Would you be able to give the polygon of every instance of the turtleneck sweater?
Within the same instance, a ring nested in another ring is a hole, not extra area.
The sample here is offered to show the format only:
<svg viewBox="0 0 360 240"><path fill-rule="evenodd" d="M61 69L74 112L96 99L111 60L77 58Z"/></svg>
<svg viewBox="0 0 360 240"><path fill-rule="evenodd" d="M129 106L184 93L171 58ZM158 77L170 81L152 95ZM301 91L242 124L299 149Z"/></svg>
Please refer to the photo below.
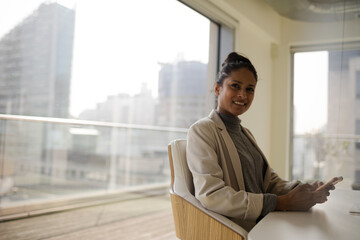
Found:
<svg viewBox="0 0 360 240"><path fill-rule="evenodd" d="M217 112L224 123L229 134L237 150L240 160L242 168L245 190L247 192L263 194L263 208L259 220L268 213L274 210L276 206L276 194L263 193L263 185L265 173L268 166L267 165L259 151L258 151L254 145L244 133L241 124L241 120L237 117L231 115L227 115Z"/></svg>

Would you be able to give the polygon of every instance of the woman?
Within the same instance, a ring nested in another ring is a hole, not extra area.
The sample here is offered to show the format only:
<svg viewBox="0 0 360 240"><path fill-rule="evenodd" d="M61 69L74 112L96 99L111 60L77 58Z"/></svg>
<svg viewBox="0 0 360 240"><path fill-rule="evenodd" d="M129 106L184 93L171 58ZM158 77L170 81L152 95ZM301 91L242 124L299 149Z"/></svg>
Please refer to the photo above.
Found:
<svg viewBox="0 0 360 240"><path fill-rule="evenodd" d="M316 204L325 202L330 190L335 188L331 184L317 190L317 188L324 183L318 182L311 184L302 184L298 181L291 182L283 180L271 169L266 158L257 145L255 140L250 131L241 125L241 121L238 117L248 110L254 98L257 81L257 73L250 60L234 52L229 54L224 62L215 86L215 93L217 97L217 108L211 112L208 117L200 120L191 126L188 133L187 148L187 156L188 164L193 176L196 198L208 209L228 217L248 231L264 216L268 213L275 210L285 210L306 211Z"/></svg>

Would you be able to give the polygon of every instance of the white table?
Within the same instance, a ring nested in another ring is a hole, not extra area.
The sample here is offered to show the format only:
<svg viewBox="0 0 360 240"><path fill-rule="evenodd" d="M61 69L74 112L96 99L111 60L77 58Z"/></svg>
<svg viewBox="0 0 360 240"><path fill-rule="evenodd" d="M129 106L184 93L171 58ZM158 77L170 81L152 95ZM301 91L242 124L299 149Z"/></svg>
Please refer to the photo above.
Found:
<svg viewBox="0 0 360 240"><path fill-rule="evenodd" d="M352 206L356 203L360 203L360 191L356 191L339 189L335 189L328 198L328 201L323 204L315 205L309 212L272 212L265 217L249 232L248 237L249 240L277 240L288 239L295 240L299 239L304 240L329 240L333 239L340 240L360 240L360 214L350 214L349 211Z"/></svg>

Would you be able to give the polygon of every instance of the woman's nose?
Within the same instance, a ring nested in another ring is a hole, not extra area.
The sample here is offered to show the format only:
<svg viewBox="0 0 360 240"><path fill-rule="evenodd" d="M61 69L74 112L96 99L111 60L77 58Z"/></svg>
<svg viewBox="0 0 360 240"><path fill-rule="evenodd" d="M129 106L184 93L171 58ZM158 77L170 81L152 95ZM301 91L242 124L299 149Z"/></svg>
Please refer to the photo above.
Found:
<svg viewBox="0 0 360 240"><path fill-rule="evenodd" d="M242 90L239 90L237 94L239 96L237 97L246 98L247 96L246 91Z"/></svg>

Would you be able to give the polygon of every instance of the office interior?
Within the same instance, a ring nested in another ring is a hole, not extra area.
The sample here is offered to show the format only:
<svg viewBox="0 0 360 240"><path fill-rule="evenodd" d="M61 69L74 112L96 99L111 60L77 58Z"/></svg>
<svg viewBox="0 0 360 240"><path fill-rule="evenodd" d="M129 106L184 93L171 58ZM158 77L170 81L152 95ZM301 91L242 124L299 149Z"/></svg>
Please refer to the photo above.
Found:
<svg viewBox="0 0 360 240"><path fill-rule="evenodd" d="M170 201L167 197L170 179L167 145L173 139L185 139L188 127L198 119L206 116L215 106L215 98L212 89L221 63L229 52L234 51L248 56L258 71L259 79L252 108L241 118L243 125L250 129L271 165L283 179L310 181L317 179L325 181L337 175L345 177L337 188L360 190L360 0L193 0L141 1L135 6L126 0L111 7L114 1L92 2L92 18L85 18L87 7L84 1L37 1L31 7L19 0L17 4L24 4L24 12L17 20L10 19L11 11L22 12L16 4L5 1L0 22L13 22L12 26L0 23L0 231L12 234L15 230L4 227L26 220L117 202L145 201L144 206L156 206L167 212L167 222L172 220ZM174 32L178 29L189 44L200 44L181 52L175 52L179 43L166 25L173 14L177 19L190 20L189 26L173 25ZM128 18L141 20L133 27L131 19L125 25L117 24L114 16L129 13ZM161 48L174 49L174 54L149 63ZM153 22L147 14L153 11L164 12L164 16ZM207 28L190 31L191 21L198 21ZM205 56L191 58L190 53L205 47ZM132 58L120 59L125 48L132 50ZM101 26L99 18L106 18L113 26ZM165 235L164 239L177 239L171 222L171 236ZM171 44L153 44L157 36ZM81 39L79 32L86 32L91 40ZM7 235L17 239L27 239L22 235ZM107 68L115 70L116 77L106 72ZM102 97L94 96L103 90L107 91ZM133 219L131 213L120 220ZM144 234L141 239L157 239ZM133 89L127 86L138 80ZM81 65L80 56L88 61ZM115 59L108 59L113 50ZM107 44L113 48L102 51ZM151 30L163 25L163 30ZM204 43L197 43L196 39L204 39ZM105 70L95 70L101 64ZM182 13L171 13L180 8ZM82 110L80 106L83 101L86 106ZM146 202L150 196L155 202ZM50 235L42 239L55 237Z"/></svg>

